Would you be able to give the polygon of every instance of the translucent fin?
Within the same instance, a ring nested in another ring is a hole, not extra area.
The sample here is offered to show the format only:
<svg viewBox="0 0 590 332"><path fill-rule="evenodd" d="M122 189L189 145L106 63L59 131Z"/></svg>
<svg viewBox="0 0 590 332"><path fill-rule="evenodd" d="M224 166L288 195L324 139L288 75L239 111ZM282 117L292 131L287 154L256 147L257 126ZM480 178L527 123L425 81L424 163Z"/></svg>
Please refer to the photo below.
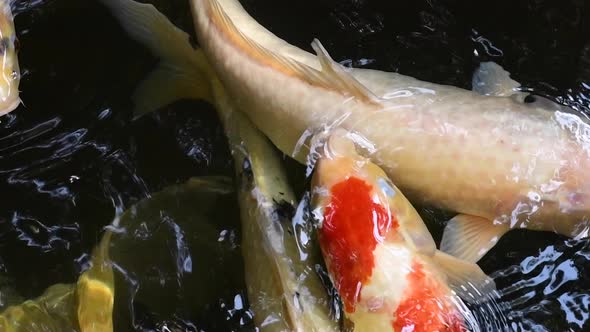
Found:
<svg viewBox="0 0 590 332"><path fill-rule="evenodd" d="M363 86L350 75L343 70L343 68L332 60L318 42L314 41L313 45L318 53L318 58L322 65L322 72L290 58L268 50L240 32L235 26L216 0L205 1L208 5L208 17L215 26L226 35L227 39L237 47L254 59L260 63L291 76L296 77L311 85L333 91L348 96L352 96L362 101L374 104L379 104L379 100Z"/></svg>
<svg viewBox="0 0 590 332"><path fill-rule="evenodd" d="M453 256L471 262L476 262L487 253L510 228L506 225L494 225L492 221L481 217L466 215L457 215L448 222L444 231L440 246L440 250Z"/></svg>
<svg viewBox="0 0 590 332"><path fill-rule="evenodd" d="M156 56L165 59L184 59L186 54L194 51L189 41L189 35L175 26L161 13L152 4L145 4L129 0L98 0L108 8L112 14L120 23L130 37L146 47Z"/></svg>
<svg viewBox="0 0 590 332"><path fill-rule="evenodd" d="M211 102L211 94L208 77L210 70L202 51L193 49L190 43L188 34L174 26L170 21L151 4L144 4L129 0L100 0L113 14L132 38L147 47L153 54L161 59L161 63L138 88L134 94L133 99L136 105L135 113L136 117L156 110L176 100L185 98L198 99L204 99Z"/></svg>
<svg viewBox="0 0 590 332"><path fill-rule="evenodd" d="M135 106L134 115L138 117L159 109L179 99L202 99L212 103L211 90L207 79L201 75L196 77L194 71L184 71L176 66L165 63L153 71L137 88L132 97Z"/></svg>
<svg viewBox="0 0 590 332"><path fill-rule="evenodd" d="M521 84L510 78L510 74L499 65L493 62L482 62L476 71L474 72L472 80L472 89L473 91L483 95L496 96L511 96L517 94L527 95L519 92L515 89L521 86Z"/></svg>
<svg viewBox="0 0 590 332"><path fill-rule="evenodd" d="M496 286L492 278L486 275L477 264L464 261L437 250L432 259L437 267L447 278L450 287L464 299L470 302L483 302L495 296Z"/></svg>
<svg viewBox="0 0 590 332"><path fill-rule="evenodd" d="M350 91L354 96L361 96L378 104L379 99L369 90L352 76L345 72L344 67L337 63L331 58L326 50L318 39L314 39L311 45L317 55L324 73L331 74L334 80L339 82L339 85L346 90Z"/></svg>

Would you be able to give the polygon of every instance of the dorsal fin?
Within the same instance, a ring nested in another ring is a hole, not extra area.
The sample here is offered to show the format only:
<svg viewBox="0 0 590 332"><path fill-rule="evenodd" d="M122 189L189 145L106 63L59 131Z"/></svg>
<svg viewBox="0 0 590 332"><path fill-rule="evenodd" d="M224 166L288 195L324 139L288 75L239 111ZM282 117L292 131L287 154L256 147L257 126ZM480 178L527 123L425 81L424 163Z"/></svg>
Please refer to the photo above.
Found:
<svg viewBox="0 0 590 332"><path fill-rule="evenodd" d="M379 103L379 98L375 95L367 88L359 82L351 75L346 72L343 66L333 60L318 39L314 39L311 45L316 53L322 68L322 73L331 76L332 79L337 80L340 86L346 90L354 92L355 95L359 96L361 95L375 103Z"/></svg>
<svg viewBox="0 0 590 332"><path fill-rule="evenodd" d="M473 74L472 81L472 90L482 95L495 96L507 96L524 94L516 89L522 85L520 83L512 79L509 72L495 62L482 62Z"/></svg>
<svg viewBox="0 0 590 332"><path fill-rule="evenodd" d="M322 72L288 57L278 54L267 49L257 43L239 31L226 14L216 0L207 0L208 8L208 17L212 24L230 40L233 44L258 62L290 76L296 77L311 85L333 91L346 96L351 96L362 101L377 105L379 104L379 99L353 77L349 74L345 72L341 65L333 61L317 40L314 40L312 45L318 54L318 58L322 66Z"/></svg>

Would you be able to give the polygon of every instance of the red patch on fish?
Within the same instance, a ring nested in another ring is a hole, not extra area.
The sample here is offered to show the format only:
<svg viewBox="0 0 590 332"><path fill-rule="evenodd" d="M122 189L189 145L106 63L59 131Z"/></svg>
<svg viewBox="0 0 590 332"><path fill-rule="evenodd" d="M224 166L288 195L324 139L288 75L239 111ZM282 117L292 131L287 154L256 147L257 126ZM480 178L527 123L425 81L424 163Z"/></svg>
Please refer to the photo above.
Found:
<svg viewBox="0 0 590 332"><path fill-rule="evenodd" d="M332 273L337 288L344 304L345 310L350 313L354 312L356 304L360 299L360 294L363 286L371 276L375 264L373 252L378 242L382 242L386 233L392 228L398 227L397 221L388 213L387 209L373 199L372 192L372 186L361 179L355 177L351 177L331 187L331 201L325 209L323 225L320 231L320 244L329 268Z"/></svg>
<svg viewBox="0 0 590 332"><path fill-rule="evenodd" d="M418 332L461 332L465 331L460 317L445 297L446 295L443 289L424 272L422 264L418 262L413 262L412 271L407 275L408 284L402 300L394 314L395 319L392 323L394 331L401 332L406 328L411 331Z"/></svg>

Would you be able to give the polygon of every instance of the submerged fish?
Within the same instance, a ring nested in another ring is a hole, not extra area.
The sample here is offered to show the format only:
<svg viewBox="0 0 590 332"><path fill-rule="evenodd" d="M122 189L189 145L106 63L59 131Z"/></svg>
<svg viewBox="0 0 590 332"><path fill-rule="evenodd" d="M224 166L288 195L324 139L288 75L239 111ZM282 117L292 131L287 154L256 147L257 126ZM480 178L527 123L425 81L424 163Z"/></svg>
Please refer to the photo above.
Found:
<svg viewBox="0 0 590 332"><path fill-rule="evenodd" d="M21 102L19 95L20 69L19 69L17 53L17 42L12 12L10 6L11 0L0 0L0 52L2 69L0 79L0 116L9 113L18 107Z"/></svg>
<svg viewBox="0 0 590 332"><path fill-rule="evenodd" d="M50 331L50 332L67 331L94 332L113 332L113 326L112 315L114 304L115 287L112 266L109 257L109 247L112 235L111 231L107 230L101 241L94 250L90 261L91 267L80 275L76 283L70 284L58 284L48 287L43 294L35 299L27 300L22 303L9 306L0 314L0 331L9 332Z"/></svg>
<svg viewBox="0 0 590 332"><path fill-rule="evenodd" d="M318 244L311 232L313 227L295 220L296 200L295 195L288 183L286 174L280 159L271 142L253 126L247 117L235 109L220 82L216 81L213 87L215 105L222 120L232 153L239 187L238 196L241 214L242 252L244 258L245 276L251 309L254 313L254 320L260 331L267 332L277 331L326 332L339 330L337 321L330 317L330 299L317 273L316 266L320 264L321 258L316 251Z"/></svg>
<svg viewBox="0 0 590 332"><path fill-rule="evenodd" d="M450 284L457 288L470 284L479 292L486 292L493 284L476 264L463 261L436 250L435 244L421 218L397 187L391 182L383 171L368 159L358 155L353 144L345 134L332 134L327 140L324 150L318 160L313 178L314 193L312 203L320 224L319 233L320 245L331 277L343 301L345 313L354 324L355 331L450 331L464 331L471 318L464 305L451 289Z"/></svg>

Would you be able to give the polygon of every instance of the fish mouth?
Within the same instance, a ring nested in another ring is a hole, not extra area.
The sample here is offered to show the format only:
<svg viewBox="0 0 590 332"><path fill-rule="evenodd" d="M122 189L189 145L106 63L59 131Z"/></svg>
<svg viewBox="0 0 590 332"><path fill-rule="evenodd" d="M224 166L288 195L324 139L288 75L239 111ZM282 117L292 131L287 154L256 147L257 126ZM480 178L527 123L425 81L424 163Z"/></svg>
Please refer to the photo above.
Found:
<svg viewBox="0 0 590 332"><path fill-rule="evenodd" d="M13 111L21 104L21 100L18 98L14 99L14 100L7 104L1 103L4 104L0 106L0 116L6 115L7 114Z"/></svg>

